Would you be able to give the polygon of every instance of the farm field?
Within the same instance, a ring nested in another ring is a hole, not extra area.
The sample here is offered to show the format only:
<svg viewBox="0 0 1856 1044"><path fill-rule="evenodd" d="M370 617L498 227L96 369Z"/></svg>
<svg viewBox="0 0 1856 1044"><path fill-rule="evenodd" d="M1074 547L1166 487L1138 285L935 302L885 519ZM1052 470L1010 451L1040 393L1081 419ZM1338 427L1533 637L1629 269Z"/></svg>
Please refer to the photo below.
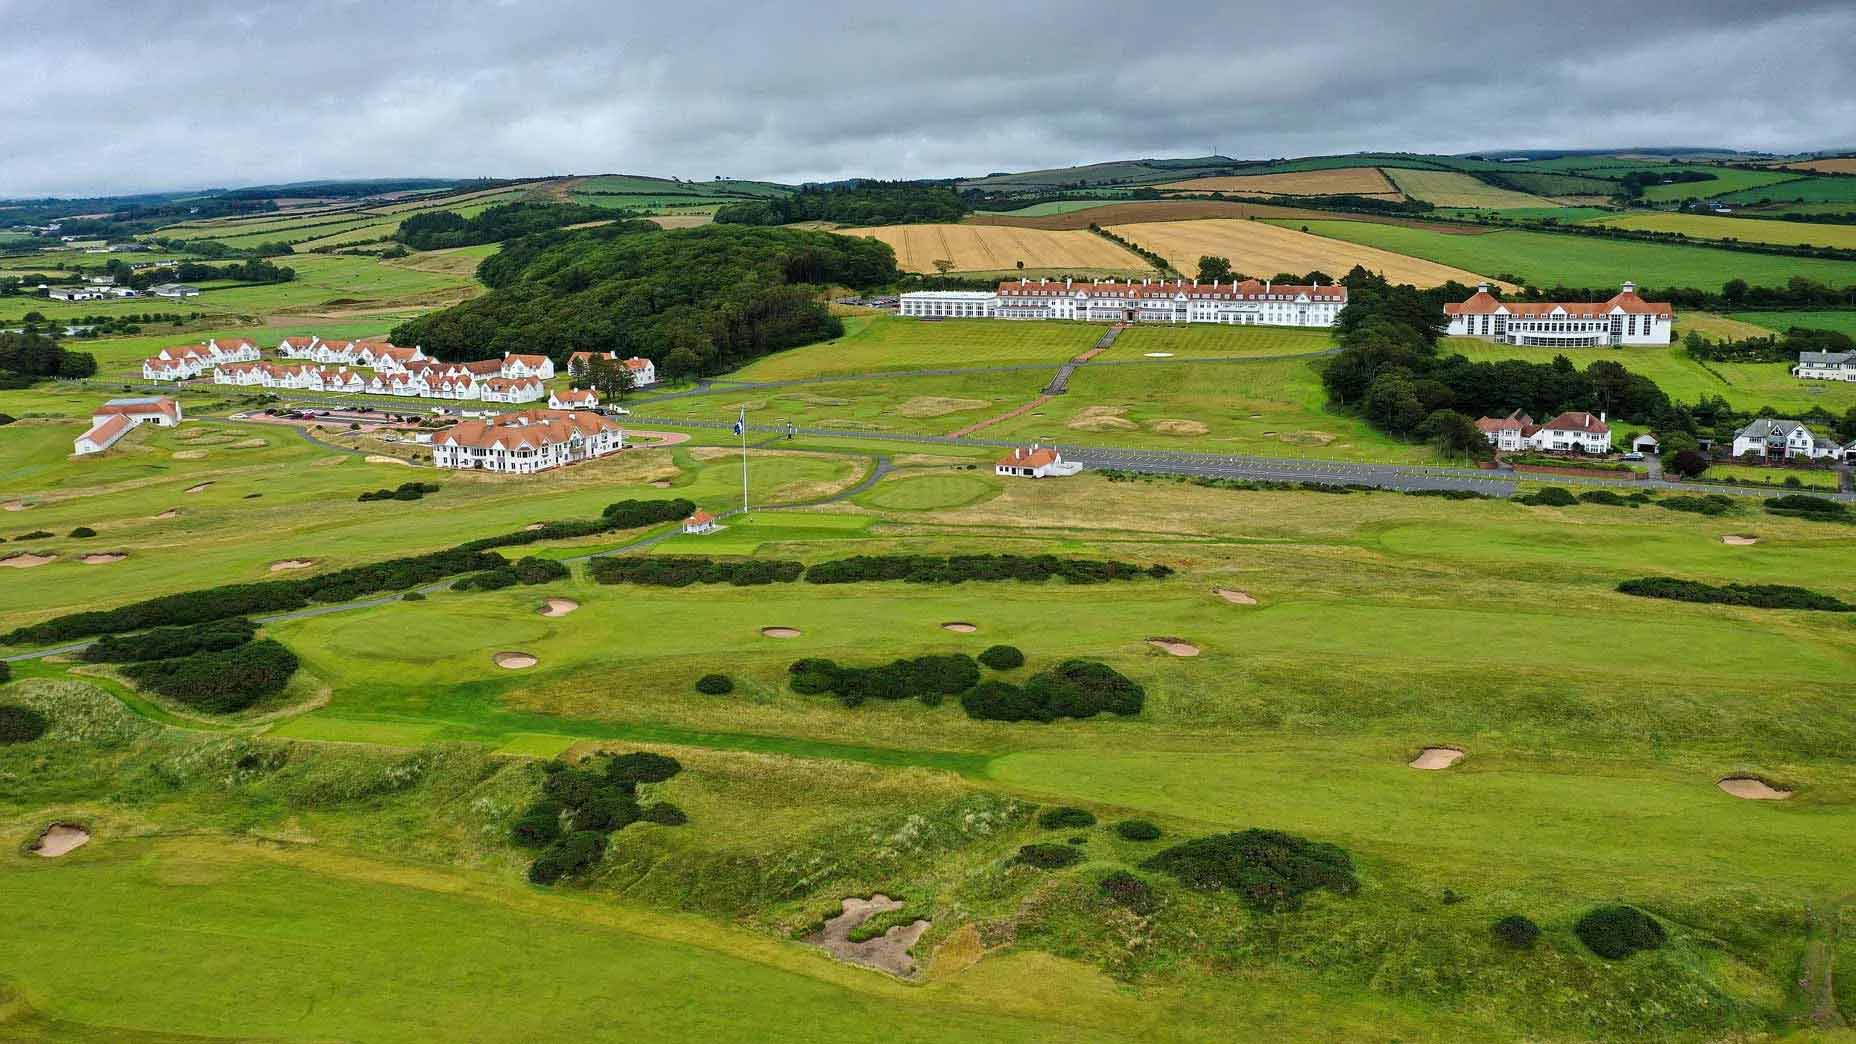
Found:
<svg viewBox="0 0 1856 1044"><path fill-rule="evenodd" d="M1682 168L1712 175L1712 179L1705 181L1646 185L1642 194L1644 199L1654 202L1671 202L1689 198L1715 198L1746 190L1758 190L1776 183L1797 179L1798 175L1782 172L1708 166Z"/></svg>
<svg viewBox="0 0 1856 1044"><path fill-rule="evenodd" d="M1552 206L1552 202L1539 196L1496 187L1465 173L1407 169L1394 169L1389 175L1398 188L1406 195L1442 207L1482 208L1488 209L1539 208Z"/></svg>
<svg viewBox="0 0 1856 1044"><path fill-rule="evenodd" d="M1774 486L1788 485L1788 479L1813 491L1836 491L1839 487L1839 479L1836 471L1817 469L1767 467L1727 464L1718 464L1708 467L1705 478L1710 481L1729 479L1743 483L1753 483Z"/></svg>
<svg viewBox="0 0 1856 1044"><path fill-rule="evenodd" d="M1856 174L1856 157L1840 157L1796 162L1783 162L1783 166L1833 174Z"/></svg>
<svg viewBox="0 0 1856 1044"><path fill-rule="evenodd" d="M1199 256L1228 256L1236 271L1263 278L1280 271L1304 273L1318 268L1339 279L1357 263L1392 280L1431 287L1452 280L1472 285L1483 277L1471 269L1453 267L1371 245L1351 243L1322 234L1321 227L1338 222L1296 222L1296 228L1306 225L1318 234L1313 235L1269 222L1211 219L1203 220L1108 225L1109 230L1165 257L1180 272L1195 272ZM1446 238L1480 239L1484 237L1425 233ZM1376 225L1399 232L1420 232L1415 229Z"/></svg>
<svg viewBox="0 0 1856 1044"><path fill-rule="evenodd" d="M1049 231L977 225L918 224L844 229L843 234L876 238L890 245L896 254L898 266L908 272L933 272L935 260L952 260L956 272L1004 271L1013 269L1019 261L1027 269L1071 269L1078 272L1131 273L1151 270L1141 258L1105 239L1087 231Z"/></svg>
<svg viewBox="0 0 1856 1044"><path fill-rule="evenodd" d="M1795 326L1808 328L1833 330L1856 337L1856 311L1820 311L1798 310L1794 311L1755 311L1732 313L1731 317L1736 320L1775 332L1782 332Z"/></svg>
<svg viewBox="0 0 1856 1044"><path fill-rule="evenodd" d="M1782 286L1795 275L1837 286L1856 284L1856 262L1774 256L1687 245L1615 241L1533 231L1501 230L1479 235L1448 235L1419 228L1356 221L1326 220L1296 223L1317 235L1365 245L1467 270L1516 275L1538 286L1608 287L1630 278L1646 288L1672 286L1714 288L1735 277L1754 285Z"/></svg>
<svg viewBox="0 0 1856 1044"><path fill-rule="evenodd" d="M1805 177L1732 192L1715 198L1722 202L1746 204L1756 204L1768 201L1776 203L1835 204L1839 207L1838 213L1856 209L1856 177Z"/></svg>
<svg viewBox="0 0 1856 1044"><path fill-rule="evenodd" d="M1841 225L1726 217L1681 213L1657 213L1613 216L1589 222L1612 227L1659 232L1681 233L1691 238L1710 239L1735 239L1748 242L1788 245L1808 245L1856 249L1856 225Z"/></svg>
<svg viewBox="0 0 1856 1044"><path fill-rule="evenodd" d="M1782 411L1800 412L1819 406L1838 414L1856 406L1856 384L1794 378L1785 363L1702 363L1689 357L1679 342L1665 347L1544 349L1494 344L1471 338L1445 338L1442 349L1482 361L1516 358L1548 362L1556 355L1564 355L1581 369L1598 360L1614 361L1655 381L1673 399L1693 404L1705 396L1720 396L1738 408L1754 412L1767 405Z"/></svg>
<svg viewBox="0 0 1856 1044"><path fill-rule="evenodd" d="M1443 208L1440 215L1462 219L1474 219L1480 215L1491 214L1505 220L1551 220L1563 223L1577 223L1618 213L1610 208L1590 206L1548 206L1505 208L1497 212L1462 208Z"/></svg>
<svg viewBox="0 0 1856 1044"><path fill-rule="evenodd" d="M1402 199L1404 194L1375 167L1363 166L1299 172L1193 178L1159 185L1162 190L1209 192L1215 191L1245 195L1293 195L1312 196L1345 194L1392 200Z"/></svg>
<svg viewBox="0 0 1856 1044"><path fill-rule="evenodd" d="M1030 210L1007 212L974 212L963 219L964 223L1055 230L1086 230L1093 224L1108 225L1142 222L1187 220L1205 218L1244 219L1254 217L1282 218L1325 217L1328 212L1256 202L1198 198L1151 201L1097 203L1087 208L1031 215Z"/></svg>
<svg viewBox="0 0 1856 1044"><path fill-rule="evenodd" d="M1000 216L1021 217L1036 217L1071 213L1114 204L1122 201L1113 199L1091 200L1050 200L1007 211L986 211L978 212L977 216L996 214Z"/></svg>

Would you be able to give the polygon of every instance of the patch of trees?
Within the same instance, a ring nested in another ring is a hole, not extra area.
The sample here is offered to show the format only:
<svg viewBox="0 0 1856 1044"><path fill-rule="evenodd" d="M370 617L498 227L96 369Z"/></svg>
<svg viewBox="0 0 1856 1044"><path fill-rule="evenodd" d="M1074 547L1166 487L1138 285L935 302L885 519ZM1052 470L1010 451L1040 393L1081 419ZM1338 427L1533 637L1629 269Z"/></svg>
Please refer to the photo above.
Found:
<svg viewBox="0 0 1856 1044"><path fill-rule="evenodd" d="M970 717L981 720L1050 722L1063 718L1087 719L1106 712L1128 717L1140 713L1146 696L1143 687L1106 665L1094 661L1069 660L1036 675L1020 686L996 680L983 681L962 696L962 707Z"/></svg>
<svg viewBox="0 0 1856 1044"><path fill-rule="evenodd" d="M642 751L608 759L603 771L571 767L557 761L546 764L541 797L529 806L512 826L511 839L520 846L542 850L527 872L531 883L547 886L588 873L603 858L611 834L641 820L667 826L687 824L687 816L677 807L661 802L642 808L636 796L639 784L665 782L682 770L675 759Z"/></svg>
<svg viewBox="0 0 1856 1044"><path fill-rule="evenodd" d="M429 250L495 243L584 222L611 220L622 215L603 207L577 204L530 202L525 201L496 205L468 218L448 209L412 214L401 223L393 238L414 250Z"/></svg>
<svg viewBox="0 0 1856 1044"><path fill-rule="evenodd" d="M830 314L819 289L832 284L869 291L898 280L893 251L878 240L796 230L720 225L664 232L648 222L623 221L597 228L544 233L514 241L482 264L477 274L493 291L460 305L411 320L391 331L397 343L418 344L444 358L468 362L545 345L559 368L574 351L610 351L652 359L661 377L671 380L720 373L776 351L842 336L843 324Z"/></svg>
<svg viewBox="0 0 1856 1044"><path fill-rule="evenodd" d="M1169 873L1188 886L1200 890L1233 892L1251 907L1268 912L1299 910L1307 894L1321 888L1343 895L1353 894L1359 887L1348 853L1335 844L1313 841L1285 832L1255 828L1191 840L1164 850L1141 864L1146 868Z"/></svg>
<svg viewBox="0 0 1856 1044"><path fill-rule="evenodd" d="M69 378L90 377L98 371L94 356L89 353L66 351L53 338L34 331L28 331L0 333L0 388L22 388L37 380L50 377Z"/></svg>
<svg viewBox="0 0 1856 1044"><path fill-rule="evenodd" d="M850 184L806 187L793 194L722 205L713 216L715 223L769 226L805 221L828 221L853 225L868 225L958 222L968 211L967 203L952 187L943 184L903 181L859 181Z"/></svg>
<svg viewBox="0 0 1856 1044"><path fill-rule="evenodd" d="M1631 906L1617 904L1596 907L1581 917L1574 927L1575 934L1595 953L1608 959L1619 960L1641 951L1658 949L1666 942L1666 932L1654 918Z"/></svg>
<svg viewBox="0 0 1856 1044"><path fill-rule="evenodd" d="M381 489L360 494L356 500L364 502L398 500L399 501L411 501L418 500L429 494L439 492L442 487L437 484L413 481L404 483L393 489Z"/></svg>
<svg viewBox="0 0 1856 1044"><path fill-rule="evenodd" d="M1832 353L1856 351L1856 339L1837 331L1813 329L1793 326L1782 335L1770 335L1739 340L1709 341L1693 330L1683 340L1684 349L1693 358L1704 361L1745 363L1796 362L1799 353L1808 351Z"/></svg>
<svg viewBox="0 0 1856 1044"><path fill-rule="evenodd" d="M0 704L0 745L19 744L33 741L43 736L49 728L48 720L36 709L21 704Z"/></svg>
<svg viewBox="0 0 1856 1044"><path fill-rule="evenodd" d="M1668 577L1645 577L1621 582L1616 589L1622 593L1642 597L1667 599L1695 603L1721 604L1773 609L1796 609L1835 612L1856 612L1856 606L1833 596L1794 586L1762 584L1755 585L1741 584L1714 585Z"/></svg>
<svg viewBox="0 0 1856 1044"><path fill-rule="evenodd" d="M258 629L257 624L247 618L233 618L188 626L160 627L133 635L106 635L82 650L78 655L82 660L93 663L128 662L179 658L202 652L218 652L238 647L254 640Z"/></svg>
<svg viewBox="0 0 1856 1044"><path fill-rule="evenodd" d="M700 556L676 556L605 557L592 559L588 573L594 581L605 584L627 583L648 586L683 587L693 584L729 584L735 586L755 586L796 581L805 570L803 563L790 560L753 559L721 560Z"/></svg>
<svg viewBox="0 0 1856 1044"><path fill-rule="evenodd" d="M974 658L961 654L943 654L896 660L884 665L872 667L842 666L828 659L810 658L797 661L789 667L790 684L795 692L806 695L835 694L846 707L857 707L869 699L896 700L915 698L930 706L940 705L945 698L967 692L980 682L980 670Z"/></svg>
<svg viewBox="0 0 1856 1044"><path fill-rule="evenodd" d="M892 581L956 584L966 581L1017 581L1040 582L1057 576L1070 583L1085 584L1144 578L1160 579L1172 575L1172 568L1162 564L1147 566L1119 561L1065 558L1049 555L988 554L947 556L917 555L854 556L813 565L805 573L806 582L821 584Z"/></svg>
<svg viewBox="0 0 1856 1044"><path fill-rule="evenodd" d="M570 574L568 567L559 561L532 556L482 572L466 576L453 585L455 590L464 591L477 590L486 591L504 589L518 584L537 585L566 579Z"/></svg>
<svg viewBox="0 0 1856 1044"><path fill-rule="evenodd" d="M224 714L246 709L264 697L283 691L299 665L297 657L286 647L272 639L260 639L227 649L201 651L174 658L136 662L124 667L124 674L140 687L209 713Z"/></svg>

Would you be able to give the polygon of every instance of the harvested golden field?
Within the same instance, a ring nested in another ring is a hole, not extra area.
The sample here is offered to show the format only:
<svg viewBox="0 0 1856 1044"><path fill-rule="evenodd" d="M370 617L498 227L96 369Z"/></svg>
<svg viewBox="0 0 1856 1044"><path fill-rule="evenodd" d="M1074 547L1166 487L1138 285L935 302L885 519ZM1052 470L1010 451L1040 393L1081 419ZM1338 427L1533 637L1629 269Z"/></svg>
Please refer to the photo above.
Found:
<svg viewBox="0 0 1856 1044"><path fill-rule="evenodd" d="M1159 185L1161 189L1267 195L1277 194L1311 196L1347 194L1389 199L1403 199L1398 190L1379 169L1372 167L1349 167L1273 174L1206 177Z"/></svg>
<svg viewBox="0 0 1856 1044"><path fill-rule="evenodd" d="M1753 337L1770 336L1774 331L1741 320L1709 312L1683 310L1677 313L1676 327L1678 339L1691 330L1711 340L1742 340Z"/></svg>
<svg viewBox="0 0 1856 1044"><path fill-rule="evenodd" d="M711 223L713 215L704 213L652 215L647 219L664 229L675 229L696 227Z"/></svg>
<svg viewBox="0 0 1856 1044"><path fill-rule="evenodd" d="M1791 169L1809 170L1823 173L1840 174L1856 174L1856 157L1840 157L1800 162L1782 162L1771 165Z"/></svg>
<svg viewBox="0 0 1856 1044"><path fill-rule="evenodd" d="M1051 231L983 225L918 224L846 229L842 234L877 238L889 244L896 253L899 266L907 272L933 272L935 260L952 260L955 272L1014 270L1021 261L1026 269L1101 269L1136 271L1152 268L1143 259L1096 234L1079 230Z"/></svg>
<svg viewBox="0 0 1856 1044"><path fill-rule="evenodd" d="M1475 273L1378 248L1358 245L1253 220L1208 219L1109 226L1110 231L1165 257L1182 273L1195 272L1200 256L1228 257L1237 271L1264 279L1279 272L1303 273L1318 269L1340 278L1356 264L1381 273L1396 283L1410 282L1421 287L1436 286L1452 279L1472 285L1484 277Z"/></svg>
<svg viewBox="0 0 1856 1044"><path fill-rule="evenodd" d="M1444 207L1500 209L1555 206L1552 201L1536 195L1499 188L1481 181L1468 174L1448 171L1414 170L1399 169L1391 172L1392 180L1410 197Z"/></svg>

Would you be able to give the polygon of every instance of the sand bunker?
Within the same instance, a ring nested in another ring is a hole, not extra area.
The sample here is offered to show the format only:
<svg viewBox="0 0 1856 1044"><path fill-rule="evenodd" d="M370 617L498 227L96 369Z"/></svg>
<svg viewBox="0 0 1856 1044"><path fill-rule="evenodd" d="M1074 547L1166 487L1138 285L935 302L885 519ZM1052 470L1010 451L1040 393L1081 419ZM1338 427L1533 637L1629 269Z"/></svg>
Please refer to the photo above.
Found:
<svg viewBox="0 0 1856 1044"><path fill-rule="evenodd" d="M1210 429L1204 423L1192 420L1176 419L1164 419L1151 422L1150 427L1155 433L1170 435L1203 435L1208 433Z"/></svg>
<svg viewBox="0 0 1856 1044"><path fill-rule="evenodd" d="M1147 639L1146 643L1176 657L1195 657L1201 654L1200 647L1176 638L1164 637Z"/></svg>
<svg viewBox="0 0 1856 1044"><path fill-rule="evenodd" d="M1213 593L1220 598L1232 604L1249 605L1258 605L1257 599L1246 592L1240 590L1220 588L1214 588Z"/></svg>
<svg viewBox="0 0 1856 1044"><path fill-rule="evenodd" d="M17 568L15 569L31 568L50 563L56 559L56 554L41 555L29 553L21 553L0 559L0 567Z"/></svg>
<svg viewBox="0 0 1856 1044"><path fill-rule="evenodd" d="M1150 358L1172 358L1174 353L1166 352L1148 352L1143 355Z"/></svg>
<svg viewBox="0 0 1856 1044"><path fill-rule="evenodd" d="M1333 442L1339 437L1335 434L1318 431L1299 431L1286 434L1280 436L1280 441L1293 445L1306 446L1326 446Z"/></svg>
<svg viewBox="0 0 1856 1044"><path fill-rule="evenodd" d="M1762 780L1754 777L1728 777L1718 781L1717 785L1723 791L1735 797L1748 800L1785 800L1793 796L1793 791L1776 788Z"/></svg>
<svg viewBox="0 0 1856 1044"><path fill-rule="evenodd" d="M4 510L11 512L18 512L28 509L29 505L21 501L10 501L3 505Z"/></svg>
<svg viewBox="0 0 1856 1044"><path fill-rule="evenodd" d="M974 633L978 630L977 626L966 622L947 622L939 625L945 630L957 633Z"/></svg>
<svg viewBox="0 0 1856 1044"><path fill-rule="evenodd" d="M169 509L151 517L157 520L167 520L179 517L181 513L176 509Z"/></svg>
<svg viewBox="0 0 1856 1044"><path fill-rule="evenodd" d="M579 607L579 603L573 600L562 598L548 598L540 612L541 616L556 617L564 616L574 611Z"/></svg>
<svg viewBox="0 0 1856 1044"><path fill-rule="evenodd" d="M524 527L525 531L537 531L546 527L546 523L540 522L532 523Z"/></svg>
<svg viewBox="0 0 1856 1044"><path fill-rule="evenodd" d="M806 937L805 942L824 948L839 959L904 977L912 976L916 971L916 962L908 952L932 924L926 920L917 920L908 925L893 926L877 937L860 942L852 942L849 937L851 932L874 916L902 909L905 904L878 892L867 899L848 897L842 900L842 914L826 921L821 930Z"/></svg>
<svg viewBox="0 0 1856 1044"><path fill-rule="evenodd" d="M1457 748L1445 747L1427 747L1422 749L1417 757L1409 763L1412 768L1424 770L1440 770L1448 768L1465 756L1465 752Z"/></svg>
<svg viewBox="0 0 1856 1044"><path fill-rule="evenodd" d="M411 462L403 459L391 456L374 454L371 454L364 457L365 463L378 463L397 464L407 466L411 466Z"/></svg>
<svg viewBox="0 0 1856 1044"><path fill-rule="evenodd" d="M774 626L762 628L760 633L765 637L781 639L787 639L799 637L802 633L799 629L787 627Z"/></svg>
<svg viewBox="0 0 1856 1044"><path fill-rule="evenodd" d="M32 851L40 857L55 858L62 856L88 843L92 836L87 831L71 824L58 823L49 826L32 846Z"/></svg>
<svg viewBox="0 0 1856 1044"><path fill-rule="evenodd" d="M538 664L538 658L531 654L523 652L500 652L494 655L493 660L496 665L505 669L522 669L532 667Z"/></svg>
<svg viewBox="0 0 1856 1044"><path fill-rule="evenodd" d="M1734 546L1750 546L1758 543L1758 537L1750 535L1738 535L1731 534L1727 535L1723 535L1721 539L1724 544Z"/></svg>
<svg viewBox="0 0 1856 1044"><path fill-rule="evenodd" d="M672 483L667 480L657 480L651 482L650 485L654 488L667 489L672 487Z"/></svg>
<svg viewBox="0 0 1856 1044"><path fill-rule="evenodd" d="M183 491L187 494L196 494L202 492L213 484L211 481L197 484Z"/></svg>
<svg viewBox="0 0 1856 1044"><path fill-rule="evenodd" d="M269 570L274 572L306 568L313 566L315 560L291 559L275 562L270 565Z"/></svg>
<svg viewBox="0 0 1856 1044"><path fill-rule="evenodd" d="M930 418L979 409L990 405L989 400L932 396L918 396L906 401L895 408L895 412L901 416L914 419Z"/></svg>
<svg viewBox="0 0 1856 1044"><path fill-rule="evenodd" d="M92 565L110 564L124 560L127 556L125 553L93 553L84 555L80 560L82 563Z"/></svg>
<svg viewBox="0 0 1856 1044"><path fill-rule="evenodd" d="M1065 424L1069 428L1088 431L1121 431L1138 429L1138 425L1122 416L1127 411L1127 407L1097 406L1085 407Z"/></svg>

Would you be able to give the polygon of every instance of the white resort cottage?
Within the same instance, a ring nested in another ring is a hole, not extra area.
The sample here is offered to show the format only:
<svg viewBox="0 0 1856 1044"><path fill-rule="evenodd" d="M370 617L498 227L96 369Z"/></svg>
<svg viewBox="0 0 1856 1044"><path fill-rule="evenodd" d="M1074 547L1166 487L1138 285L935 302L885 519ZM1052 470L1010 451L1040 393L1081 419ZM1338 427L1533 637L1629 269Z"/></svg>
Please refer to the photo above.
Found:
<svg viewBox="0 0 1856 1044"><path fill-rule="evenodd" d="M1752 455L1768 460L1838 460L1844 457L1844 448L1831 438L1818 434L1801 422L1793 420L1760 418L1736 432L1732 447L1732 456L1737 459Z"/></svg>
<svg viewBox="0 0 1856 1044"><path fill-rule="evenodd" d="M1005 457L996 461L995 470L996 475L1035 478L1075 475L1082 470L1081 464L1065 462L1056 448L1044 447L1034 443L1030 448L1015 448Z"/></svg>
<svg viewBox="0 0 1856 1044"><path fill-rule="evenodd" d="M1076 320L1097 322L1186 323L1330 327L1348 300L1345 286L1293 285L1254 280L1202 283L1196 280L1144 280L1140 283L1111 281L1037 280L1022 279L1000 283L996 291L923 291L901 294L898 309L901 316L928 318L992 318L1026 320Z"/></svg>
<svg viewBox="0 0 1856 1044"><path fill-rule="evenodd" d="M1670 304L1645 302L1637 295L1635 283L1626 281L1617 295L1602 303L1504 301L1492 296L1489 283L1480 283L1475 294L1462 303L1444 305L1448 335L1478 337L1504 344L1549 347L1617 347L1627 345L1666 345L1671 343L1673 314Z"/></svg>
<svg viewBox="0 0 1856 1044"><path fill-rule="evenodd" d="M74 441L74 452L79 455L99 453L111 447L132 429L145 423L163 427L178 426L184 416L179 401L162 396L110 399L93 413L92 427Z"/></svg>
<svg viewBox="0 0 1856 1044"><path fill-rule="evenodd" d="M526 474L604 456L624 448L624 433L617 423L596 413L537 409L466 421L433 436L433 463L439 467L486 470Z"/></svg>
<svg viewBox="0 0 1856 1044"><path fill-rule="evenodd" d="M1580 411L1562 413L1545 424L1536 424L1530 416L1518 410L1502 418L1482 417L1475 424L1491 445L1501 452L1543 451L1606 454L1612 451L1611 429L1603 412L1596 414Z"/></svg>

